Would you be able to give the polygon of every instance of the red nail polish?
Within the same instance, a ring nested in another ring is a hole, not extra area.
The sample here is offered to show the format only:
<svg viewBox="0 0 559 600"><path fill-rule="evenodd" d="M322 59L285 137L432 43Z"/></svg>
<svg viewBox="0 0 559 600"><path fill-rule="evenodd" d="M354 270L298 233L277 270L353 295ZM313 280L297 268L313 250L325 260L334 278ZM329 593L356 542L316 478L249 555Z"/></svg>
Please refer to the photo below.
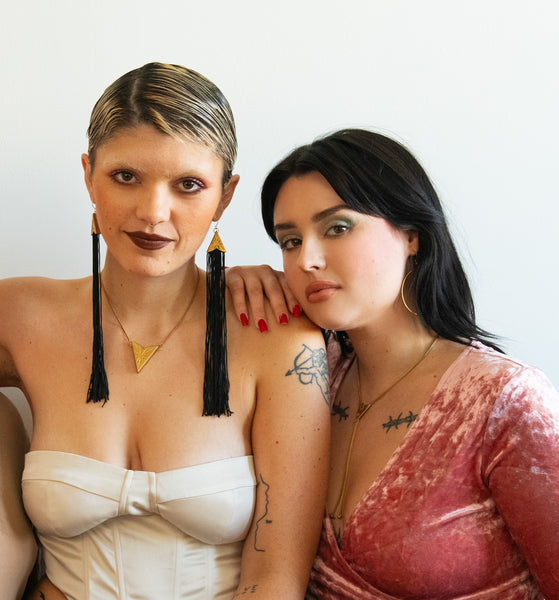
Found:
<svg viewBox="0 0 559 600"><path fill-rule="evenodd" d="M258 326L261 333L269 331L265 320L264 319L260 319L258 322Z"/></svg>
<svg viewBox="0 0 559 600"><path fill-rule="evenodd" d="M302 312L301 306L297 304L293 306L292 311L292 315L295 317L300 317Z"/></svg>
<svg viewBox="0 0 559 600"><path fill-rule="evenodd" d="M288 318L286 314L284 313L282 313L279 318L279 323L282 324L287 324L288 322Z"/></svg>
<svg viewBox="0 0 559 600"><path fill-rule="evenodd" d="M240 319L242 326L247 326L249 323L247 315L245 313L241 313L240 318Z"/></svg>

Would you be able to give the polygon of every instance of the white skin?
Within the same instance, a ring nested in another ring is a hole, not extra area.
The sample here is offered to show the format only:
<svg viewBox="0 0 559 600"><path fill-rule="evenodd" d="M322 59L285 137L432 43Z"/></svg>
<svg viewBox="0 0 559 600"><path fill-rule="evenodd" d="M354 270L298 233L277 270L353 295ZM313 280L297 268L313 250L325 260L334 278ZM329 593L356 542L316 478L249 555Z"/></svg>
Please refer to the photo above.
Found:
<svg viewBox="0 0 559 600"><path fill-rule="evenodd" d="M159 472L253 453L256 471L269 485L269 511L274 511L272 521L258 532L258 546L266 552L255 551L256 518L265 514L265 486L258 486L255 519L244 548L239 593L250 587L254 598L302 598L319 535L327 473L329 424L328 407L319 385L302 385L298 377L285 377L304 344L318 351L323 347L322 335L305 319L298 319L294 327L280 327L266 306L270 332L263 336L256 328L243 329L228 300L228 337L231 417L202 417L205 321L205 276L199 276L194 257L212 222L218 219L230 201L239 177L222 186L223 162L211 149L186 139L164 135L148 124L121 130L98 148L93 166L85 154L82 159L86 184L108 249L102 279L115 311L130 337L143 345L160 343L180 320L189 299L194 300L184 320L138 375L129 344L109 307L104 303L103 330L110 399L104 407L85 402L91 367L91 277L68 281L28 278L0 281L0 320L7 325L0 332L0 385L16 385L25 391L33 412L34 428L31 449L70 452L127 468ZM157 248L147 246L155 235Z"/></svg>
<svg viewBox="0 0 559 600"><path fill-rule="evenodd" d="M288 179L279 190L274 209L274 228L281 248L286 282L308 317L323 328L347 331L358 358L362 395L365 402L377 397L395 382L421 357L433 340L435 334L423 326L419 319L405 308L400 297L400 287L418 249L417 231L399 231L384 219L350 210L321 174L313 173ZM465 347L440 339L425 361L378 403L374 404L361 422L353 451L343 517L334 524L340 533L348 516L387 462L407 431L404 427L382 436L377 435L389 414L409 411L419 412L445 370ZM356 361L343 380L336 399L348 412L349 418L343 420L334 414L332 418L332 448L328 508L333 510L339 495L353 422L358 404ZM255 267L246 273L238 269L227 276L240 289L242 277L256 280L264 270L263 279L275 276L274 272Z"/></svg>

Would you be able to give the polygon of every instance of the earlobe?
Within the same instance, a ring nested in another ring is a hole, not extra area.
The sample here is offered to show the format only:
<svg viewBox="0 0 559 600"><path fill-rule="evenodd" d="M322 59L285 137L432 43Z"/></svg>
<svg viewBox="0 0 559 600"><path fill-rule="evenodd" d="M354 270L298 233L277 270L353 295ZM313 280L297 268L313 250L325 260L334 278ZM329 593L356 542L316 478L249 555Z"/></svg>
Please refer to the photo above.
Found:
<svg viewBox="0 0 559 600"><path fill-rule="evenodd" d="M408 238L408 244L410 255L413 256L417 255L419 248L419 238L417 230L412 229L407 232Z"/></svg>

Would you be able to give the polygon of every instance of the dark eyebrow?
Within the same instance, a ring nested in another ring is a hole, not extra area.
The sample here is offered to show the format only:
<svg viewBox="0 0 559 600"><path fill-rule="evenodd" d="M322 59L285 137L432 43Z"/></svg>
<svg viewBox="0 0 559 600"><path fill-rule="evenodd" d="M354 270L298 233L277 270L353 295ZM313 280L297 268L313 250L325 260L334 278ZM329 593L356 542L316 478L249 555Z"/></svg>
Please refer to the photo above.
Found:
<svg viewBox="0 0 559 600"><path fill-rule="evenodd" d="M344 209L349 209L348 205L344 203L329 208L319 212L313 215L311 219L313 223L317 223L330 216ZM287 222L274 225L274 232L295 228L296 227L295 223L291 222Z"/></svg>

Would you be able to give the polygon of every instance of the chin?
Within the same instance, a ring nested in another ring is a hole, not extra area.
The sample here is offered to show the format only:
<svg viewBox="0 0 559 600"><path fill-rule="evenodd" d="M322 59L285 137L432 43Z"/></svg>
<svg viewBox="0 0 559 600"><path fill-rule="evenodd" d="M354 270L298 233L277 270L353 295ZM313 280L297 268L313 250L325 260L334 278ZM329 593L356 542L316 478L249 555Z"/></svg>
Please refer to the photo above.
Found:
<svg viewBox="0 0 559 600"><path fill-rule="evenodd" d="M344 319L340 319L339 316L335 316L331 314L327 314L326 311L322 311L311 308L307 310L305 307L303 307L304 313L312 322L322 329L340 331L345 331L349 323Z"/></svg>

